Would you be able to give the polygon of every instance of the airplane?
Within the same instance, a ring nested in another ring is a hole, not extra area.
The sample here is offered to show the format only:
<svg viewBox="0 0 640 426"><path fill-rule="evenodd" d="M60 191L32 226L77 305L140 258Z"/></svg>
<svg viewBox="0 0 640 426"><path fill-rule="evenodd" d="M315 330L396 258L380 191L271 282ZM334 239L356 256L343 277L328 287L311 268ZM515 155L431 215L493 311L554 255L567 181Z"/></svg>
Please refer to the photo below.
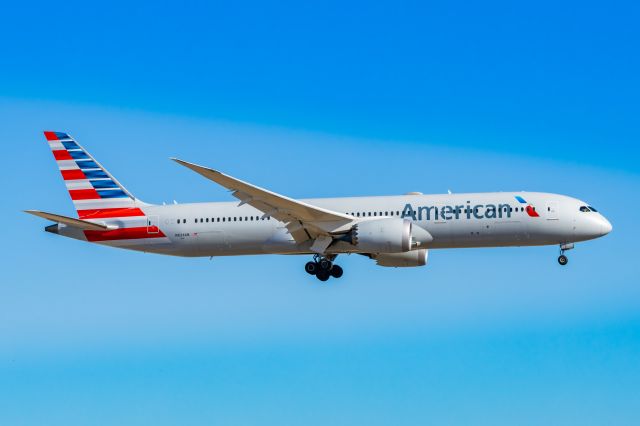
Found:
<svg viewBox="0 0 640 426"><path fill-rule="evenodd" d="M588 203L563 195L534 192L503 192L427 195L417 192L401 195L337 198L294 199L265 189L210 168L175 158L171 159L227 189L238 201L158 205L146 203L135 197L88 152L65 132L44 131L45 136L77 212L77 218L35 210L24 211L56 223L44 227L47 232L102 245L145 252L187 257L205 257L268 254L304 255L313 257L305 265L305 271L323 282L343 275L343 269L334 262L338 255L356 253L367 257L384 267L414 267L426 265L429 249L558 245L560 250L558 261L563 266L568 263L566 251L574 248L575 243L602 237L612 230L610 222Z"/></svg>

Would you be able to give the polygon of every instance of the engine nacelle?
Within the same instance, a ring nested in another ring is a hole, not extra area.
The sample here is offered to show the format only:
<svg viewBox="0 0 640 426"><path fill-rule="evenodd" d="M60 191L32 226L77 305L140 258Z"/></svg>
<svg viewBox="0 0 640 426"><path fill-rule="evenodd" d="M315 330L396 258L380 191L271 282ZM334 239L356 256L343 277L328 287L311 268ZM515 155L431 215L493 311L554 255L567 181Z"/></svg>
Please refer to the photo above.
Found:
<svg viewBox="0 0 640 426"><path fill-rule="evenodd" d="M376 260L377 265L385 267L412 267L423 266L427 264L428 253L428 249L421 249L403 253L389 253L372 255L372 259Z"/></svg>
<svg viewBox="0 0 640 426"><path fill-rule="evenodd" d="M426 230L415 225L409 220L397 218L384 218L386 219L370 220L361 222L356 225L349 235L352 244L356 246L361 252L368 253L398 253L407 252L419 246L430 242L434 239Z"/></svg>

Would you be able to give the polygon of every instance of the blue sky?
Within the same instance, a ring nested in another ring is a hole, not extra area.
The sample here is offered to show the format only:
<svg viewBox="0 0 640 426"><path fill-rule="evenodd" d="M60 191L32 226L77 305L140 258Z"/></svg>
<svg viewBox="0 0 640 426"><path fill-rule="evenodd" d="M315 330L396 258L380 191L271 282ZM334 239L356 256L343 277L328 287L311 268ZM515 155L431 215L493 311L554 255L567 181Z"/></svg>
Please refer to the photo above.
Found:
<svg viewBox="0 0 640 426"><path fill-rule="evenodd" d="M584 3L568 2L448 4L430 3L212 4L207 2L115 4L98 9L81 2L7 6L0 35L0 120L6 136L5 189L3 264L0 306L0 424L354 424L482 423L487 424L637 424L640 401L640 273L634 250L640 234L632 215L639 207L639 112L638 6L630 2ZM565 269L556 265L556 247L432 251L427 268L388 270L355 255L340 260L346 276L323 286L303 273L304 258L262 256L211 260L168 258L86 245L43 232L44 222L20 212L28 207L72 215L72 207L41 133L45 129L69 131L135 195L150 203L231 200L227 192L167 159L174 156L205 164L293 197L512 190L559 192L581 198L599 208L613 222L614 232L601 240L579 244Z"/></svg>

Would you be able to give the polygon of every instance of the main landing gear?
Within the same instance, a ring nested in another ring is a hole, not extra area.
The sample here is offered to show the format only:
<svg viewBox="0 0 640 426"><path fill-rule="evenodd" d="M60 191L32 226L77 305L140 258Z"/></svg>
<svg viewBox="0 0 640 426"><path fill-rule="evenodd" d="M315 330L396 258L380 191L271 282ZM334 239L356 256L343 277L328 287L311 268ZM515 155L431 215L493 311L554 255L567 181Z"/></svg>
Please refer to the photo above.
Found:
<svg viewBox="0 0 640 426"><path fill-rule="evenodd" d="M328 280L330 277L339 278L343 275L343 269L338 265L332 264L336 256L330 258L321 256L316 254L313 261L307 262L305 266L305 271L311 275L315 275L317 279L324 282Z"/></svg>
<svg viewBox="0 0 640 426"><path fill-rule="evenodd" d="M562 266L563 266L567 265L568 261L568 259L566 255L565 254L564 255L565 251L575 248L573 243L565 243L560 245L560 255L558 258L558 263Z"/></svg>

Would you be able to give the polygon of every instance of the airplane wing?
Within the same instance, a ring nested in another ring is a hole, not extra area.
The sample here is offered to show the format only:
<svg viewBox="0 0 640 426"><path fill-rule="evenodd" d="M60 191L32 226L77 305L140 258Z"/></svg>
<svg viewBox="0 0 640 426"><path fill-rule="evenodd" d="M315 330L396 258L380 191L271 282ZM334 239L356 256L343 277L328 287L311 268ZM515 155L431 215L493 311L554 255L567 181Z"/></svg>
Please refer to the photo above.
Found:
<svg viewBox="0 0 640 426"><path fill-rule="evenodd" d="M240 200L240 205L248 204L268 215L287 224L287 228L297 243L313 239L321 240L320 246L329 245L332 240L325 238L333 234L338 234L349 230L356 220L353 216L322 208L275 193L235 178L215 170L178 159L173 157L172 160L190 169L232 191L232 195Z"/></svg>
<svg viewBox="0 0 640 426"><path fill-rule="evenodd" d="M69 217L56 214L50 213L34 210L25 210L25 212L39 217L70 226L86 230L96 230L101 231L113 229L105 225L84 220Z"/></svg>

